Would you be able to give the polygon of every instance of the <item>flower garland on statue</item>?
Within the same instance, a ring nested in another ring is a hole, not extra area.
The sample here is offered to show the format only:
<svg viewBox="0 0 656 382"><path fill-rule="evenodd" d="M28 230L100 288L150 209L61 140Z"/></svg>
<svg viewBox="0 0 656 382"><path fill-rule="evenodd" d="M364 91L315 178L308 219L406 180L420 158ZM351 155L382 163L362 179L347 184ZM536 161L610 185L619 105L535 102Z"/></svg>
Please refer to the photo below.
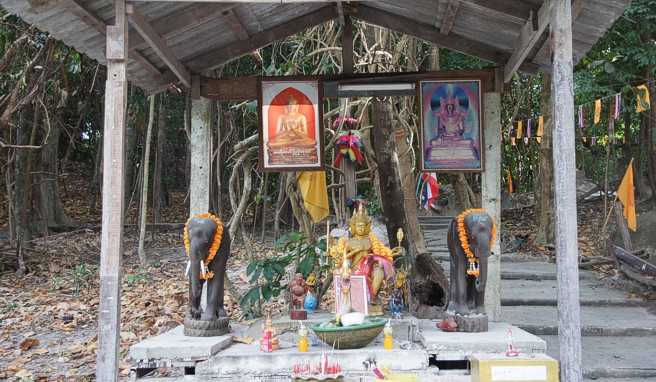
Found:
<svg viewBox="0 0 656 382"><path fill-rule="evenodd" d="M209 249L207 258L202 261L206 270L211 263L219 249L222 241L224 226L221 220L211 213L201 213L193 216L185 223L183 237L184 244L187 257L190 257L190 245L188 225L191 220L195 218L212 220L217 226L212 242ZM214 272L208 271L200 274L200 279L207 280L214 278Z"/></svg>
<svg viewBox="0 0 656 382"><path fill-rule="evenodd" d="M461 247L468 260L469 266L467 270L467 274L476 277L480 276L480 270L478 266L479 260L470 249L469 240L464 222L466 217L473 213L487 212L483 209L468 209L456 217L458 235ZM496 225L493 221L490 242L490 247L496 238Z"/></svg>

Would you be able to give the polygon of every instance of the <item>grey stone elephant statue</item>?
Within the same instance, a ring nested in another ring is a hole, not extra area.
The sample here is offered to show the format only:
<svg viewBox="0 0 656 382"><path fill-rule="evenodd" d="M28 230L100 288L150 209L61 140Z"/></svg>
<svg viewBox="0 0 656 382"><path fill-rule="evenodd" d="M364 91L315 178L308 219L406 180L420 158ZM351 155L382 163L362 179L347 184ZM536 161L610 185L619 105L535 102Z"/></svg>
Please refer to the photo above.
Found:
<svg viewBox="0 0 656 382"><path fill-rule="evenodd" d="M458 317L476 315L481 316L485 315L485 289L487 279L488 259L491 254L490 247L494 237L496 228L492 217L481 209L472 209L462 213L451 222L448 232L448 246L450 254L450 272L449 303L447 309L447 314L455 315L460 327L461 323ZM487 331L487 316L481 328L458 329L464 331Z"/></svg>
<svg viewBox="0 0 656 382"><path fill-rule="evenodd" d="M185 329L185 334L192 336L207 336L224 334L228 329L228 317L224 308L224 283L227 260L230 254L231 240L228 230L223 228L223 224L216 216L209 214L203 214L192 217L185 226L185 246L187 250L189 259L186 272L189 279L189 311L184 323ZM203 312L201 305L202 288L207 281L207 292L206 307ZM212 252L216 253L211 259Z"/></svg>

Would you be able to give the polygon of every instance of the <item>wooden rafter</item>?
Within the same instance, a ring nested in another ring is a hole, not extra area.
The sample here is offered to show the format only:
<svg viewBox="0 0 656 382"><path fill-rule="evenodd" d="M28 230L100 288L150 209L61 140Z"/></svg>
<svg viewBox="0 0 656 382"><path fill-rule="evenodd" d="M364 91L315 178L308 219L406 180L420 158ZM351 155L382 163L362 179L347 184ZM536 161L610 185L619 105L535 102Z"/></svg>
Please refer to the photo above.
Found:
<svg viewBox="0 0 656 382"><path fill-rule="evenodd" d="M496 48L452 33L448 37L441 34L437 28L427 24L423 24L411 19L392 13L364 5L358 5L352 10L352 15L367 22L381 26L425 40L447 49L457 51L489 61L497 63L502 63L506 61L509 55L501 51ZM522 70L533 72L538 67L528 66Z"/></svg>
<svg viewBox="0 0 656 382"><path fill-rule="evenodd" d="M533 49L529 55L527 56L526 61L532 61L542 50L546 48L550 50L551 43L549 43L550 37L548 33L544 33L540 40L536 45L537 48ZM572 16L572 23L574 23L581 13L583 9L584 0L572 0L571 10ZM546 53L550 56L550 51Z"/></svg>
<svg viewBox="0 0 656 382"><path fill-rule="evenodd" d="M96 30L101 36L106 36L107 32L107 26L104 21L87 9L77 0L63 0L66 8L66 9L79 18L83 22ZM129 56L142 65L146 69L157 79L161 79L161 71L156 67L146 58L141 53L134 51L136 52L129 52Z"/></svg>
<svg viewBox="0 0 656 382"><path fill-rule="evenodd" d="M234 42L218 49L213 48L212 50L194 57L185 61L185 65L192 70L196 72L201 72L215 68L225 63L261 48L269 44L274 41L283 39L294 34L299 33L310 27L326 22L337 17L336 9L332 6L326 6L307 14L300 16L280 25L274 27L252 35L247 40Z"/></svg>
<svg viewBox="0 0 656 382"><path fill-rule="evenodd" d="M455 22L457 12L460 5L460 0L447 0L447 6L443 15L440 27L440 32L444 35L448 35L451 31Z"/></svg>
<svg viewBox="0 0 656 382"><path fill-rule="evenodd" d="M235 13L233 9L227 9L222 14L224 18L230 27L233 32L237 35L239 40L247 40L250 36L244 25L237 14Z"/></svg>
<svg viewBox="0 0 656 382"><path fill-rule="evenodd" d="M475 6L481 8L517 18L519 19L526 20L533 9L533 5L529 3L516 0L461 0L461 1Z"/></svg>
<svg viewBox="0 0 656 382"><path fill-rule="evenodd" d="M224 11L230 10L238 5L231 3L224 4L204 3L195 4L187 8L180 12L176 12L154 20L151 20L151 24L154 30L163 38L168 40L184 33L221 15ZM130 51L140 50L146 48L149 44L138 34L130 37Z"/></svg>
<svg viewBox="0 0 656 382"><path fill-rule="evenodd" d="M155 52L183 84L188 89L191 85L191 76L188 70L180 62L173 52L144 16L132 5L128 5L127 10L129 22L135 29L139 33Z"/></svg>
<svg viewBox="0 0 656 382"><path fill-rule="evenodd" d="M542 40L544 34L549 24L552 0L545 0L537 13L533 13L521 28L520 33L516 41L514 50L504 68L504 82L509 82L512 78L513 74L519 69L526 59Z"/></svg>

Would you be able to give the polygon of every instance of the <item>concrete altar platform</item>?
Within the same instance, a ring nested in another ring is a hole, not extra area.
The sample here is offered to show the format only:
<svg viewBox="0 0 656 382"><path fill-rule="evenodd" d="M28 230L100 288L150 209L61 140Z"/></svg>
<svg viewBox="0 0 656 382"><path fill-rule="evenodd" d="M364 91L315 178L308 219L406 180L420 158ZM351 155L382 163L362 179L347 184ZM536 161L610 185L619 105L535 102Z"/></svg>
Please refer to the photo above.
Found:
<svg viewBox="0 0 656 382"><path fill-rule="evenodd" d="M546 342L538 337L510 324L491 321L487 332L473 333L445 332L435 328L435 321L427 320L419 320L419 330L417 338L425 350L439 360L466 360L471 354L480 353L505 354L508 342L507 330L511 327L514 345L521 353L530 354L546 353Z"/></svg>
<svg viewBox="0 0 656 382"><path fill-rule="evenodd" d="M253 337L255 341L249 344L233 342L230 336L198 338L184 336L181 327L133 346L130 350L130 356L135 362L135 373L138 378L158 367L184 367L184 374L177 372L178 377L151 379L155 381L232 380L267 381L289 381L292 366L297 363L318 363L323 351L328 354L330 362L338 361L346 375L346 380L373 381L373 365L388 367L395 372L416 374L420 381L470 381L468 371L470 356L477 354L504 354L508 344L507 331L511 325L503 323L490 323L488 333L447 333L437 329L435 320L422 320L408 316L393 321L395 349L386 351L382 346L382 334L365 348L348 350L333 350L311 334L311 345L308 353L299 353L296 348L296 323L284 317L274 320L273 325L279 333L280 349L271 353L260 352L258 341L261 333L261 322L256 322L248 327L237 325L231 334L240 337ZM515 347L525 356L546 353L546 342L516 327L512 327ZM319 313L310 316L306 326L333 317L328 313ZM439 370L444 365L455 360L459 366L454 370Z"/></svg>
<svg viewBox="0 0 656 382"><path fill-rule="evenodd" d="M228 347L232 344L232 334L214 337L188 337L183 334L183 325L179 326L169 331L154 337L149 338L130 347L129 354L135 365L134 369L138 377L156 368L163 367L181 367L194 368L197 363L208 359L213 355Z"/></svg>

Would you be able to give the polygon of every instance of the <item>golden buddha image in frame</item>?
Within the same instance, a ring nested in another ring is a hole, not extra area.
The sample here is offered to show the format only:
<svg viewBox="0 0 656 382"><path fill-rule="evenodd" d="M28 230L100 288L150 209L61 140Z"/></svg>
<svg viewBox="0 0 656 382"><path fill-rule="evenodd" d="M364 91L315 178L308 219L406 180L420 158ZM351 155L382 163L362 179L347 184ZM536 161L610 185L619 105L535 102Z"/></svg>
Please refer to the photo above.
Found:
<svg viewBox="0 0 656 382"><path fill-rule="evenodd" d="M483 171L482 138L483 119L482 114L481 81L477 79L454 80L435 80L419 81L417 88L420 104L421 136L421 145L422 153L421 166L424 171Z"/></svg>
<svg viewBox="0 0 656 382"><path fill-rule="evenodd" d="M260 169L264 171L282 171L315 170L323 168L323 135L321 97L321 84L319 79L314 77L265 77L260 79L258 107L260 122Z"/></svg>

